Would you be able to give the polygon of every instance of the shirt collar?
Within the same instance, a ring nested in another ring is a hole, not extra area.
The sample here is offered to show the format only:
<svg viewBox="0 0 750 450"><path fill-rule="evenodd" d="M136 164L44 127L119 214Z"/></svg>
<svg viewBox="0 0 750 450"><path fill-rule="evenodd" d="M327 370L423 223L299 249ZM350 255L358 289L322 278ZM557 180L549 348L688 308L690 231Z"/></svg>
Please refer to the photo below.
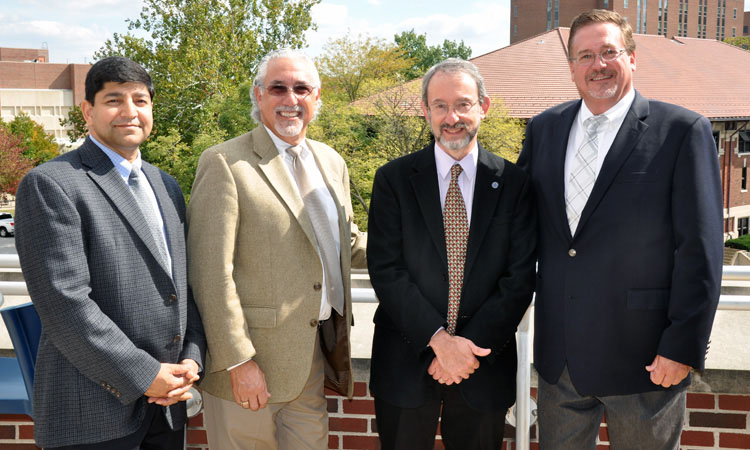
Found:
<svg viewBox="0 0 750 450"><path fill-rule="evenodd" d="M478 146L475 140L471 150L464 158L459 161L457 161L447 154L442 148L436 140L434 151L437 169L439 177L442 179L450 178L450 171L452 166L457 163L461 165L463 172L469 181L475 178L478 156Z"/></svg>
<svg viewBox="0 0 750 450"><path fill-rule="evenodd" d="M127 181L133 168L140 170L142 166L142 162L140 150L138 150L137 156L133 163L130 162L119 154L104 145L91 135L89 135L90 140L94 143L108 156L118 173Z"/></svg>
<svg viewBox="0 0 750 450"><path fill-rule="evenodd" d="M281 139L275 134L264 124L262 125L266 130L277 150L282 157L287 157L288 152L286 152L287 148L291 147L292 145L286 142ZM306 141L306 139L304 139L297 145L302 148L301 157L305 159L306 150L309 151Z"/></svg>
<svg viewBox="0 0 750 450"><path fill-rule="evenodd" d="M619 125L634 101L635 93L635 89L631 88L626 95L607 111L601 114L607 118L606 126L609 127L615 124ZM586 120L594 115L586 105L585 101L583 101L578 115L578 124L581 128Z"/></svg>

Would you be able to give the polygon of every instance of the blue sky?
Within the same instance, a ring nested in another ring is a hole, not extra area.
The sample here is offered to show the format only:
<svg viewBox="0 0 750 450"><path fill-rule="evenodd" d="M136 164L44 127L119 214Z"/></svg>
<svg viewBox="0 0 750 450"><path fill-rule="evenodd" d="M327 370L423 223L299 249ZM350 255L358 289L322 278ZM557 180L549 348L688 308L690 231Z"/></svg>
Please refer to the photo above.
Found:
<svg viewBox="0 0 750 450"><path fill-rule="evenodd" d="M309 54L317 56L327 41L350 34L380 37L392 42L395 34L412 29L419 33L426 33L429 45L441 44L444 39L462 40L472 48L474 57L507 45L509 41L509 0L468 0L464 2L451 0L324 0L312 10L313 19L318 25L318 32L308 32ZM38 48L48 46L51 63L79 63L92 62L93 53L115 32L123 33L127 31L125 18L137 18L143 3L139 0L0 0L0 47Z"/></svg>

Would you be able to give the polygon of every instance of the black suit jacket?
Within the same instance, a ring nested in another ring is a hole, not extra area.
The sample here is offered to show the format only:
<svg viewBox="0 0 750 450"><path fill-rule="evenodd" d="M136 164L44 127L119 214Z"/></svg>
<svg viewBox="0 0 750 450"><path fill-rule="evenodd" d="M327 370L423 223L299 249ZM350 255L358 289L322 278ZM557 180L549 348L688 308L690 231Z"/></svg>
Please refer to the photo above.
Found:
<svg viewBox="0 0 750 450"><path fill-rule="evenodd" d="M442 212L434 154L434 143L419 151L393 161L378 169L375 177L369 216L367 257L371 281L380 302L374 318L375 328L372 353L370 387L375 396L399 407L417 407L423 403L428 386L434 382L426 370L435 355L427 345L434 333L446 323L448 299L448 270ZM514 402L516 362L515 330L530 302L533 290L536 237L535 229L536 221L528 176L514 165L486 151L480 145L463 286L456 334L470 339L478 346L493 349L488 357L480 358L480 368L458 386L467 403L480 410L503 410Z"/></svg>
<svg viewBox="0 0 750 450"><path fill-rule="evenodd" d="M172 261L171 271L155 255L156 244L134 197L106 154L88 138L82 146L34 169L23 178L17 193L16 224L16 245L29 293L41 320L42 328L34 382L34 430L36 443L42 447L54 447L101 442L129 435L140 427L146 413L147 399L144 394L158 373L161 363L176 363L186 358L194 359L202 368L206 344L199 314L188 289L185 247L185 203L178 184L172 177L144 161L141 168L152 188L161 211ZM162 409L172 429L182 428L187 421L184 401Z"/></svg>
<svg viewBox="0 0 750 450"><path fill-rule="evenodd" d="M604 161L574 236L570 233L565 208L563 171L569 132L581 105L581 100L561 104L532 119L527 126L526 140L518 162L532 177L540 217L538 270L535 321L535 366L545 381L555 384L566 363L575 386L582 395L627 394L662 389L651 382L646 368L658 354L701 370L719 296L723 254L721 194L717 154L710 123L702 116L677 106L645 99L638 93ZM690 384L687 378L680 386Z"/></svg>

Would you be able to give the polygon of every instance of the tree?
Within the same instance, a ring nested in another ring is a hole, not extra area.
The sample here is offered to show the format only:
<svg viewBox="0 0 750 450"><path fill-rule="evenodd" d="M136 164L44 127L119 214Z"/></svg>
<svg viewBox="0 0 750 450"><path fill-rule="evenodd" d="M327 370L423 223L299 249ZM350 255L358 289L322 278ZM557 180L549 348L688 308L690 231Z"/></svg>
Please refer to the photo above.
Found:
<svg viewBox="0 0 750 450"><path fill-rule="evenodd" d="M0 126L0 160L3 164L0 164L0 195L7 193L15 196L18 185L23 177L33 166L32 162L23 156L25 150L22 139L13 133L5 126Z"/></svg>
<svg viewBox="0 0 750 450"><path fill-rule="evenodd" d="M67 117L59 119L60 126L70 126L73 127L66 132L71 142L74 142L85 137L88 131L87 125L80 106L75 106L72 110L68 112Z"/></svg>
<svg viewBox="0 0 750 450"><path fill-rule="evenodd" d="M321 0L145 0L139 18L127 20L129 31L125 34L115 34L94 56L99 59L112 55L126 56L141 64L149 71L155 85L154 128L151 137L142 150L152 158L151 162L164 169L175 168L185 145L190 149L188 153L193 154L208 143L205 139L213 139L209 144L218 143L228 135L219 122L223 104L234 95L239 86L253 79L259 60L271 50L283 47L301 48L305 42L304 35L306 30L315 28L310 15L310 9ZM185 174L186 179L181 183L187 195L195 170ZM171 149L164 145L178 137L181 145ZM190 161L185 168L193 167Z"/></svg>
<svg viewBox="0 0 750 450"><path fill-rule="evenodd" d="M503 106L501 98L491 99L490 108L486 117L482 122L480 128L478 135L478 139L482 146L486 149L512 162L516 161L519 155L522 145L525 132L525 126L521 120L509 116L507 109Z"/></svg>
<svg viewBox="0 0 750 450"><path fill-rule="evenodd" d="M21 113L8 123L7 129L21 140L23 151L22 156L34 165L40 164L53 158L59 154L59 146L52 135L48 134L41 125L35 122L25 113Z"/></svg>
<svg viewBox="0 0 750 450"><path fill-rule="evenodd" d="M724 42L741 48L746 50L750 50L750 37L746 36L738 36L736 37L729 37L724 39Z"/></svg>
<svg viewBox="0 0 750 450"><path fill-rule="evenodd" d="M470 47L465 45L463 41L459 43L445 39L442 46L427 46L426 34L416 34L413 29L401 33L394 36L394 40L405 56L413 62L408 69L403 72L407 80L414 79L423 76L428 69L442 60L453 57L467 60L471 57L472 51Z"/></svg>
<svg viewBox="0 0 750 450"><path fill-rule="evenodd" d="M335 92L343 93L348 101L352 102L383 88L383 84L392 85L400 81L398 75L409 67L412 63L397 47L378 38L358 36L357 38L347 35L341 38L329 41L324 47L322 55L315 60L325 87Z"/></svg>

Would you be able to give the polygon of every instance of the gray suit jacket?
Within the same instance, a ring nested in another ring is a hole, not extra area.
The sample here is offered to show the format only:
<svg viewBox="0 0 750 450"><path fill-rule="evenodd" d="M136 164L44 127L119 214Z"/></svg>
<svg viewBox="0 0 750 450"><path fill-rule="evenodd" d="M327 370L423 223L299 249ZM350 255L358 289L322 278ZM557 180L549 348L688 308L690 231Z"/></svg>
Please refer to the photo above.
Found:
<svg viewBox="0 0 750 450"><path fill-rule="evenodd" d="M175 180L150 164L143 162L143 171L152 187L162 213L172 260L172 275L159 263L155 253L155 244L134 198L107 156L88 138L82 146L34 169L23 178L17 193L16 224L16 245L29 293L42 321L42 332L36 367L34 398L35 439L39 446L50 447L106 441L131 434L142 424L147 404L144 394L156 376L162 362L174 363L188 357L203 366L205 339L199 315L187 286L185 243L185 206L183 196ZM186 420L185 403L179 403L163 410L173 429L181 428Z"/></svg>

